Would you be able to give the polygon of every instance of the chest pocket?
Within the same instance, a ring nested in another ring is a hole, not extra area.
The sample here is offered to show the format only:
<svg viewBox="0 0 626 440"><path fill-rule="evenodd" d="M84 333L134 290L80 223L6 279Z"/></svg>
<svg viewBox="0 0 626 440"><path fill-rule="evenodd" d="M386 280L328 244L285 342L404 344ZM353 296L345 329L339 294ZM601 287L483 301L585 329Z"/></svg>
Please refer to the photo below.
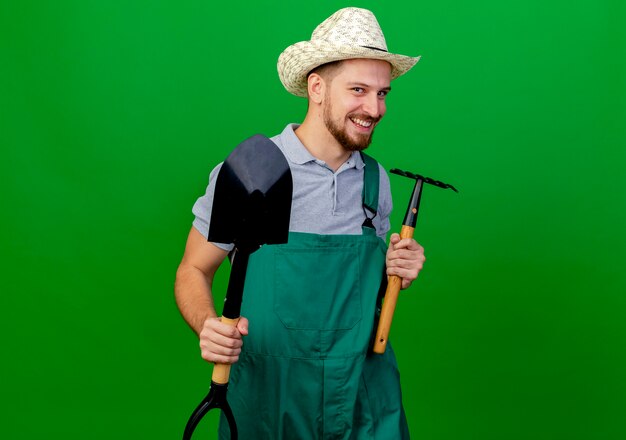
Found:
<svg viewBox="0 0 626 440"><path fill-rule="evenodd" d="M289 329L330 331L337 330L349 330L361 321L362 309L360 278L360 257L358 244L354 243L309 248L285 247L277 250L275 257L275 281L276 285L274 311L284 326Z"/></svg>

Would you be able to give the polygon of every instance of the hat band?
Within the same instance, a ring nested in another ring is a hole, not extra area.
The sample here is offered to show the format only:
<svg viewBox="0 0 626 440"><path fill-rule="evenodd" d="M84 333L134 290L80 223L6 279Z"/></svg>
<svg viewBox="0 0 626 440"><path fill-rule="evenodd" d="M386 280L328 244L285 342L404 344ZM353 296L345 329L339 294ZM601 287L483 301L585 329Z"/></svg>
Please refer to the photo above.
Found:
<svg viewBox="0 0 626 440"><path fill-rule="evenodd" d="M376 48L378 47L365 46L361 46L361 47L370 49L379 51L383 52L388 53L388 51L384 49Z"/></svg>

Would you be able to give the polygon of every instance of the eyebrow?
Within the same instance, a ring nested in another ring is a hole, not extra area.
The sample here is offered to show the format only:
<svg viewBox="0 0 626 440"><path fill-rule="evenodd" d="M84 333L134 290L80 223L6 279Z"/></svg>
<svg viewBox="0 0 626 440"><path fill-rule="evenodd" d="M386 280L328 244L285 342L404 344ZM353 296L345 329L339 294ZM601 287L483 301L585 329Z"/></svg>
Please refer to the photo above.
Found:
<svg viewBox="0 0 626 440"><path fill-rule="evenodd" d="M365 83L358 82L354 82L347 85L350 87L354 87L356 86L364 88L372 88L371 86ZM384 87L378 90L381 91L387 91L387 92L391 91L391 86L387 86L389 87Z"/></svg>

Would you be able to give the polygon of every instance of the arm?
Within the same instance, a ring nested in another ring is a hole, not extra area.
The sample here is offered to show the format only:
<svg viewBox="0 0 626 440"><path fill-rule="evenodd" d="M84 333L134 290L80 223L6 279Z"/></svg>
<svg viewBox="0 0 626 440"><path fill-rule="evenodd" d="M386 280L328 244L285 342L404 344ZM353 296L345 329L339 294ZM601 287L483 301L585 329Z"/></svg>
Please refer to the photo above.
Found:
<svg viewBox="0 0 626 440"><path fill-rule="evenodd" d="M221 323L216 313L212 297L212 284L215 273L228 254L225 250L219 248L210 242L196 229L192 227L188 237L184 254L176 274L175 295L177 305L184 319L199 337L202 357L209 362L230 364L237 361L242 345L242 336L247 335L248 321L242 317L236 327L231 326Z"/></svg>
<svg viewBox="0 0 626 440"><path fill-rule="evenodd" d="M386 257L387 275L395 275L402 278L402 289L407 289L417 277L422 268L425 261L424 250L413 238L409 238L401 239L398 233L393 233L390 238L390 242Z"/></svg>

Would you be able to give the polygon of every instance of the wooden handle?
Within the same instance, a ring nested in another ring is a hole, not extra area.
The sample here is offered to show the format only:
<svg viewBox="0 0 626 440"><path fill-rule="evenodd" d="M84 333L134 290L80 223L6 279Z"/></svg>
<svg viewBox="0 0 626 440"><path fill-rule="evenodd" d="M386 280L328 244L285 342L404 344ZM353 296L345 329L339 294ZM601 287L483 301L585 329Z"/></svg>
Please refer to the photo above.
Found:
<svg viewBox="0 0 626 440"><path fill-rule="evenodd" d="M231 365L229 364L215 364L213 371L212 377L212 381L218 384L224 384L228 383ZM221 322L232 326L236 326L240 318L232 319L221 316Z"/></svg>
<svg viewBox="0 0 626 440"><path fill-rule="evenodd" d="M388 284L385 294L374 343L373 351L382 355L385 351L394 314L399 292L402 285L402 278L394 275L388 277ZM413 237L414 228L409 226L403 225L400 234L401 239Z"/></svg>

